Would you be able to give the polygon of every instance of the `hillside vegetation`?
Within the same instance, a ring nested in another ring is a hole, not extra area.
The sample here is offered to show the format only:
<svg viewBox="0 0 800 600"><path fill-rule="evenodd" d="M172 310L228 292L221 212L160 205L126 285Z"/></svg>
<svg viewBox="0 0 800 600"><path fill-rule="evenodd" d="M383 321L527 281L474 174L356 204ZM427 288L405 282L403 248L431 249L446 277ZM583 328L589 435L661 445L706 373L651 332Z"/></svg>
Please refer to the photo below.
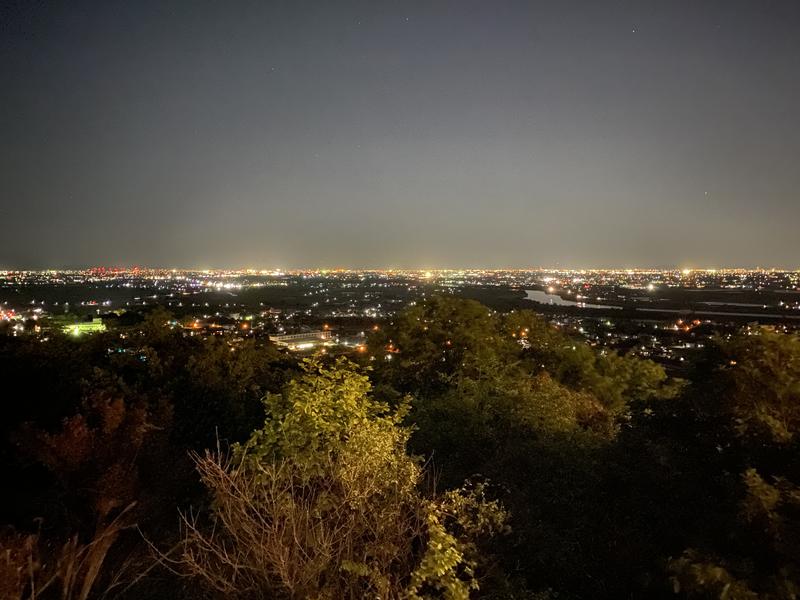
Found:
<svg viewBox="0 0 800 600"><path fill-rule="evenodd" d="M599 351L559 331L531 312L497 313L475 301L436 297L412 306L370 335L365 353L304 359L280 353L267 343L186 337L166 327L167 313L155 309L142 323L79 339L0 338L0 375L4 384L1 458L6 490L0 501L0 598L301 598L584 599L657 598L794 599L800 591L800 338L763 329L714 341L686 380L673 380L654 362Z"/></svg>

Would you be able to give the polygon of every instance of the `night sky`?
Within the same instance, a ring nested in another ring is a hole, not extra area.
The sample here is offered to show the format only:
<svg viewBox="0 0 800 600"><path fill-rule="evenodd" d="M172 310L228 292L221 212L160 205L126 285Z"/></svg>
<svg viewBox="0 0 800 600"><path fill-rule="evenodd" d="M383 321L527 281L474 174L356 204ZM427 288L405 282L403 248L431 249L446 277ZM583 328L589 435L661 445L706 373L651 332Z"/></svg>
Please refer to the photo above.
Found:
<svg viewBox="0 0 800 600"><path fill-rule="evenodd" d="M800 4L799 0L451 1L159 1L45 2L0 2L0 268L136 264L171 267L441 267L768 266L800 268Z"/></svg>

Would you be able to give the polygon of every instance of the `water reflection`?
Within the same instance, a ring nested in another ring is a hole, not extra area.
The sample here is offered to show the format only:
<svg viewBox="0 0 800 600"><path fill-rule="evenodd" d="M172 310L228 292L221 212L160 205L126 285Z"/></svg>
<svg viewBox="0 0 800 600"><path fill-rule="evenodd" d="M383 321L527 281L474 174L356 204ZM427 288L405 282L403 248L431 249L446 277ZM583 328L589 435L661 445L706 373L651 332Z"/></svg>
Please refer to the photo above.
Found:
<svg viewBox="0 0 800 600"><path fill-rule="evenodd" d="M555 294L549 294L540 290L526 290L526 299L545 304L564 306L575 306L583 308L612 309L620 309L623 307L596 304L585 302L578 302L570 300L566 300Z"/></svg>

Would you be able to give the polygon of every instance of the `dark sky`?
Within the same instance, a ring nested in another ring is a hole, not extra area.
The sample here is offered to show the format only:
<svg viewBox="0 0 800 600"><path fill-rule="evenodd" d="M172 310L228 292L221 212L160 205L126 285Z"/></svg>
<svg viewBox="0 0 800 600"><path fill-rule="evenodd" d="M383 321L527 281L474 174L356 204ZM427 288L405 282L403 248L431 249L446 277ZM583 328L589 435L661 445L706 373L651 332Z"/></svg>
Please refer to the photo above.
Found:
<svg viewBox="0 0 800 600"><path fill-rule="evenodd" d="M758 265L800 268L800 4L799 0L424 1L158 1L46 2L0 2L0 268L106 264L190 267L251 267L680 266L709 267Z"/></svg>

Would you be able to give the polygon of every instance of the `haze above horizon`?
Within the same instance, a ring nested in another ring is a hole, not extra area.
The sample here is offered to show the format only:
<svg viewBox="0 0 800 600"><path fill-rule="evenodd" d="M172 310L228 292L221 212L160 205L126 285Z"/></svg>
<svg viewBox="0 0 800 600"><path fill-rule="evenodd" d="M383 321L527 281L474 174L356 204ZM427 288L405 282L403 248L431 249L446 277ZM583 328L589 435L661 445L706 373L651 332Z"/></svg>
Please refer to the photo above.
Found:
<svg viewBox="0 0 800 600"><path fill-rule="evenodd" d="M626 0L570 3L460 0L389 2L144 2L7 2L0 9L0 217L5 225L0 241L0 269L103 264L165 264L202 269L249 265L291 269L309 265L350 265L354 268L528 268L531 263L578 270L611 265L674 268L771 267L796 270L800 264L800 168L800 2Z"/></svg>

